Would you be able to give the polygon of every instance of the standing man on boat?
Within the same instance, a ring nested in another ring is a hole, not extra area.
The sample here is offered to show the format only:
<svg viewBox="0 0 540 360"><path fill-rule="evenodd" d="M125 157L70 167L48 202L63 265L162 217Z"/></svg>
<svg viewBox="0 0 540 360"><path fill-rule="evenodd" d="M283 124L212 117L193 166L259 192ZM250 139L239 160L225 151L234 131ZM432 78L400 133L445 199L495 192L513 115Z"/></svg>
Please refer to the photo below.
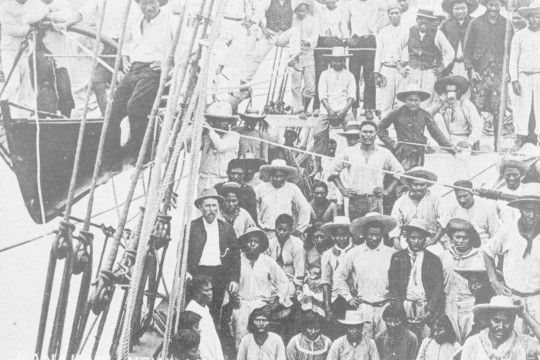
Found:
<svg viewBox="0 0 540 360"><path fill-rule="evenodd" d="M29 62L29 56L33 47L32 43L23 50L18 60L16 55L20 52L21 45L31 30L33 25L44 19L49 12L45 4L38 0L10 0L0 4L1 48L2 70L7 81L11 71L11 77L8 82L4 84L4 91L1 95L1 100L7 100L18 105L27 106L33 109L32 100L36 95L32 89ZM25 111L20 117L28 117L29 113ZM14 112L12 115L18 117Z"/></svg>
<svg viewBox="0 0 540 360"><path fill-rule="evenodd" d="M505 38L506 30L510 30L509 40L513 39L513 30L511 24L500 14L502 6L507 4L506 0L482 0L479 2L487 8L484 14L472 20L466 33L463 51L465 67L468 71L469 81L471 85L471 99L479 111L490 112L493 116L494 133L497 134L499 123L499 110L501 99L500 91L502 82L508 74L503 74L503 58L509 54L505 48ZM494 136L495 146L497 146L497 136Z"/></svg>

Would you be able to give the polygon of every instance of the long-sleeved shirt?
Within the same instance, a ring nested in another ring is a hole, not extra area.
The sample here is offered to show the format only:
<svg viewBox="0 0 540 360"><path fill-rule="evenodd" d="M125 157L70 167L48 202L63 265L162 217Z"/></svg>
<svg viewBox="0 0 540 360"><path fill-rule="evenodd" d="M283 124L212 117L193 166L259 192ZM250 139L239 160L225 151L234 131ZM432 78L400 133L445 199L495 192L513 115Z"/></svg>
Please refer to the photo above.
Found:
<svg viewBox="0 0 540 360"><path fill-rule="evenodd" d="M509 206L507 201L498 200L496 204L498 214L501 221L502 225L506 225L515 223L520 218L521 214L520 210ZM499 190L506 194L518 196L521 196L523 189L523 184L520 184L517 189L513 190L509 189L506 185Z"/></svg>
<svg viewBox="0 0 540 360"><path fill-rule="evenodd" d="M39 0L28 0L26 3L22 4L14 0L3 2L0 6L1 39L0 48L3 51L12 51L17 52L22 41L30 30L30 25L38 22L44 18L49 12L47 6Z"/></svg>
<svg viewBox="0 0 540 360"><path fill-rule="evenodd" d="M483 259L483 252L477 249L473 249L467 254L462 255L457 253L452 247L443 252L440 257L443 268L444 278L444 291L447 300L451 300L455 302L459 301L470 300L474 301L474 297L470 291L467 280L453 270L460 268L467 268L475 264L478 260L478 258Z"/></svg>
<svg viewBox="0 0 540 360"><path fill-rule="evenodd" d="M256 225L254 221L250 215L245 209L240 207L238 209L238 213L232 224L225 216L225 214L222 214L225 221L232 225L234 229L237 236L238 237L244 234L249 228L256 227Z"/></svg>
<svg viewBox="0 0 540 360"><path fill-rule="evenodd" d="M518 80L519 73L531 74L540 72L540 65L538 61L540 58L540 32L533 32L528 27L517 32L512 40L509 62L509 73L512 82Z"/></svg>
<svg viewBox="0 0 540 360"><path fill-rule="evenodd" d="M341 31L345 39L355 35L359 36L372 35L376 34L378 24L386 14L378 2L374 0L352 0L343 4L343 17L341 23Z"/></svg>
<svg viewBox="0 0 540 360"><path fill-rule="evenodd" d="M495 23L491 23L488 19L488 15L484 14L472 20L467 31L463 50L465 67L467 69L473 68L476 72L480 72L486 68L489 64L493 62L502 67L505 44L505 31L509 28L511 40L513 33L513 29L510 23L503 16L499 16Z"/></svg>
<svg viewBox="0 0 540 360"><path fill-rule="evenodd" d="M117 0L113 1L107 1L105 13L102 28L102 33L112 39L119 39L122 31L123 16L125 11L126 5L128 0ZM84 5L77 11L81 15L83 21L88 22L97 21L97 19L105 2L104 0L88 0L84 2ZM140 8L134 4L130 8L129 20L130 18L131 20L141 14Z"/></svg>
<svg viewBox="0 0 540 360"><path fill-rule="evenodd" d="M441 52L442 58L442 63L445 68L451 64L455 58L455 54L454 50L449 42L441 31L436 31L434 39L434 44L437 49ZM409 62L410 55L408 46L406 46L403 51L401 61L405 63ZM404 32L404 41L407 45L409 43L409 39L410 31L408 30ZM421 38L423 33L420 33Z"/></svg>
<svg viewBox="0 0 540 360"><path fill-rule="evenodd" d="M287 214L296 218L296 229L302 232L306 229L309 224L310 218L310 207L309 203L304 196L299 188L294 184L287 182L282 187L276 188L270 183L265 183L258 185L255 189L258 207L258 222L261 227L266 230L275 230L275 219L281 214Z"/></svg>
<svg viewBox="0 0 540 360"><path fill-rule="evenodd" d="M391 338L386 329L383 333L376 337L376 342L379 354L381 360L414 360L418 349L418 341L416 336L412 332L405 328L403 328L401 333L394 338Z"/></svg>
<svg viewBox="0 0 540 360"><path fill-rule="evenodd" d="M534 358L540 354L540 346L537 339L529 335L513 333L509 339L495 349L493 349L488 334L490 328L486 328L479 333L468 338L463 346L461 356L461 360L490 360L496 358L521 359ZM484 346L490 346L489 355Z"/></svg>
<svg viewBox="0 0 540 360"><path fill-rule="evenodd" d="M268 161L268 143L263 142L242 137L240 137L239 144L239 150L238 154L240 159L247 153L251 153L255 158L259 158ZM257 129L254 129L250 131L244 128L243 128L238 131L239 135L244 135L256 138L265 139L266 138L263 132Z"/></svg>
<svg viewBox="0 0 540 360"><path fill-rule="evenodd" d="M228 18L237 19L251 19L253 11L252 5L250 0L229 0L224 10L224 17Z"/></svg>
<svg viewBox="0 0 540 360"><path fill-rule="evenodd" d="M257 201L256 197L255 192L252 186L247 184L243 183L240 186L240 190L237 195L238 199L239 206L247 211L251 217L253 221L257 221L258 217L257 216ZM222 194L224 182L215 185L214 187L219 194Z"/></svg>
<svg viewBox="0 0 540 360"><path fill-rule="evenodd" d="M239 141L239 136L235 133L228 133L221 137L214 131L210 131L207 135L203 137L203 141L201 163L199 170L200 177L216 177L227 178L227 169L230 161L238 157Z"/></svg>
<svg viewBox="0 0 540 360"><path fill-rule="evenodd" d="M321 4L315 1L314 4L314 9L320 25L319 35L325 37L332 37L343 38L341 30L341 23L343 16L343 3L341 2L336 3L336 8L332 10L328 9L325 4Z"/></svg>
<svg viewBox="0 0 540 360"><path fill-rule="evenodd" d="M425 110L420 108L416 111L411 111L405 104L399 108L389 113L381 122L378 129L378 137L390 148L395 148L395 140L391 139L388 132L388 128L393 124L399 141L422 144L427 144L427 139L424 133L426 127L430 134L437 143L444 147L453 147L453 144L448 140L437 126L431 115ZM404 144L399 144L401 151L399 155L396 152L397 157L405 156L415 152L425 151L423 147Z"/></svg>
<svg viewBox="0 0 540 360"><path fill-rule="evenodd" d="M289 281L291 294L294 294L294 290L296 286L300 286L303 284L305 273L305 252L302 240L294 236L290 236L281 247L278 240L274 238L277 243L277 248L274 252L277 250L277 260L282 266L283 270Z"/></svg>
<svg viewBox="0 0 540 360"><path fill-rule="evenodd" d="M243 337L238 351L237 360L251 360L255 359L266 360L286 360L285 347L280 336L269 331L267 340L260 347L255 341L252 334L248 334Z"/></svg>
<svg viewBox="0 0 540 360"><path fill-rule="evenodd" d="M472 224L479 234L483 244L484 244L497 233L500 227L500 222L497 213L496 208L494 204L479 198L475 198L474 204L471 208L467 209L464 208L457 203L441 216L440 222L442 227L446 227L447 223L454 218L458 218L469 221Z"/></svg>
<svg viewBox="0 0 540 360"><path fill-rule="evenodd" d="M318 19L314 16L308 15L301 21L296 15L293 18L292 26L298 30L300 34L300 38L303 42L307 42L309 45L303 44L302 49L299 55L298 61L300 66L304 67L308 66L312 66L315 64L314 59L314 48L316 47L319 34L320 30L320 25Z"/></svg>
<svg viewBox="0 0 540 360"><path fill-rule="evenodd" d="M345 108L349 99L356 100L356 83L353 74L346 69L342 70L338 72L331 68L322 72L318 85L319 97L321 100L328 99L328 105L335 111L339 111ZM321 113L326 114L327 112L326 107L321 106Z"/></svg>
<svg viewBox="0 0 540 360"><path fill-rule="evenodd" d="M332 176L339 175L342 171L346 171L347 184L344 185L362 194L373 194L373 190L377 187L383 187L384 173L375 169L391 171L397 173L404 173L403 167L390 151L384 148L376 146L368 160L366 160L362 152L360 143L353 146L345 148L341 153L337 155L335 165L332 171Z"/></svg>
<svg viewBox="0 0 540 360"><path fill-rule="evenodd" d="M328 337L321 335L313 341L310 340L302 333L296 335L292 338L287 346L286 350L287 360L325 360L332 342Z"/></svg>
<svg viewBox="0 0 540 360"><path fill-rule="evenodd" d="M424 339L421 345L418 355L417 360L450 360L455 353L459 350L460 346L457 342L453 344L448 343L440 344L436 342L433 338L429 337Z"/></svg>
<svg viewBox="0 0 540 360"><path fill-rule="evenodd" d="M429 223L433 231L436 229L440 214L440 197L432 193L428 190L425 196L416 204L413 202L408 193L404 194L395 201L391 214L392 217L397 220L398 224L389 234L391 238L400 236L401 226L408 224L413 219L419 219Z"/></svg>
<svg viewBox="0 0 540 360"><path fill-rule="evenodd" d="M332 290L332 294L331 301L333 302L337 299L338 293L335 285L333 285L335 275L340 263L344 260L346 256L354 247L351 242L345 249L341 249L335 246L328 250L324 252L321 258L321 284L327 284L331 285ZM347 281L347 286L349 283Z"/></svg>
<svg viewBox="0 0 540 360"><path fill-rule="evenodd" d="M346 301L350 301L356 295L369 302L379 302L389 297L389 286L388 273L392 256L396 251L381 243L376 249L370 249L365 243L350 251L341 262L336 271L334 278L334 285L338 294L343 297ZM352 293L347 281L351 277L353 284L352 286L355 290L356 294Z"/></svg>
<svg viewBox="0 0 540 360"><path fill-rule="evenodd" d="M192 299L185 309L187 311L191 311L202 317L199 323L200 335L200 342L199 349L201 357L201 360L223 360L224 358L219 337L215 328L214 322L210 314L208 306L202 306Z"/></svg>
<svg viewBox="0 0 540 360"><path fill-rule="evenodd" d="M388 25L379 31L376 41L377 45L375 56L375 72L380 72L383 65L391 66L395 66L398 61L401 62L403 51L407 45L406 40L404 36L404 32L409 30L402 25L398 26Z"/></svg>
<svg viewBox="0 0 540 360"><path fill-rule="evenodd" d="M360 359L365 360L379 360L379 356L375 342L370 338L363 336L359 343L354 345L350 343L346 335L335 340L330 349L327 360L356 360Z"/></svg>
<svg viewBox="0 0 540 360"><path fill-rule="evenodd" d="M474 144L480 139L483 129L483 121L475 105L468 98L461 98L452 105L448 104L445 104L440 108L435 116L441 116L443 120L447 130L450 135L461 136L469 136L467 141L471 146Z"/></svg>
<svg viewBox="0 0 540 360"><path fill-rule="evenodd" d="M74 53L71 44L67 39L65 35L58 31L51 29L47 29L43 39L43 43L48 50L53 54L59 54L64 55ZM71 6L67 0L54 0L45 5L49 8L49 15L52 16L59 21L68 21L72 14ZM69 65L69 58L63 57L56 57L55 62L57 68L67 68Z"/></svg>
<svg viewBox="0 0 540 360"><path fill-rule="evenodd" d="M142 13L132 19L128 25L126 32L125 44L122 55L129 57L130 62L137 62L150 63L158 61L164 61L172 45L179 18L166 8L161 7L158 15L149 21L147 21Z"/></svg>

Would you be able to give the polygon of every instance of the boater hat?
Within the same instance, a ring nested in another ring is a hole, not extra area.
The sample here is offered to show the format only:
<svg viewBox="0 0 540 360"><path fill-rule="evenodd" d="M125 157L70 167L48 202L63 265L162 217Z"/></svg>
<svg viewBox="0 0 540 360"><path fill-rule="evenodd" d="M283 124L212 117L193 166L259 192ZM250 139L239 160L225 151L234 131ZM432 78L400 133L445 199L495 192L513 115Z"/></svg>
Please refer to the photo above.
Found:
<svg viewBox="0 0 540 360"><path fill-rule="evenodd" d="M218 200L219 205L222 206L224 202L224 198L217 193L217 192L214 188L210 188L208 189L204 189L201 193L199 197L194 201L194 205L198 208L199 208L202 202L207 199L212 198Z"/></svg>
<svg viewBox="0 0 540 360"><path fill-rule="evenodd" d="M413 83L406 86L408 87L403 91L398 92L396 96L398 100L402 101L400 102L405 102L408 96L413 95L417 95L419 96L421 101L424 101L430 98L432 96L427 92L423 90L422 90L418 84Z"/></svg>
<svg viewBox="0 0 540 360"><path fill-rule="evenodd" d="M360 133L361 122L359 121L349 121L346 125L344 131L337 132L336 134L342 136L358 136Z"/></svg>
<svg viewBox="0 0 540 360"><path fill-rule="evenodd" d="M332 48L332 53L330 54L326 54L322 55L325 57L332 58L347 58L352 56L345 47L344 47L337 46Z"/></svg>
<svg viewBox="0 0 540 360"><path fill-rule="evenodd" d="M256 121L264 121L266 117L266 115L262 114L260 111L253 108L247 108L244 114L240 114L240 118L245 121L247 120Z"/></svg>
<svg viewBox="0 0 540 360"><path fill-rule="evenodd" d="M438 95L440 95L446 92L447 85L455 85L458 91L462 94L466 93L469 88L469 83L467 79L461 76L457 75L450 75L452 76L447 76L436 81L435 86L434 84L434 89Z"/></svg>
<svg viewBox="0 0 540 360"><path fill-rule="evenodd" d="M498 170L501 175L503 174L506 168L511 167L509 168L514 168L518 170L520 174L520 176L524 176L527 171L528 171L528 165L519 158L515 157L504 157L498 161L496 165Z"/></svg>
<svg viewBox="0 0 540 360"><path fill-rule="evenodd" d="M339 322L345 325L358 325L371 322L368 317L366 312L365 311L353 310L348 310L345 315L345 319L341 320L342 319L338 319Z"/></svg>
<svg viewBox="0 0 540 360"><path fill-rule="evenodd" d="M473 276L482 276L487 277L487 272L483 258L483 257L478 256L473 258L468 267L460 268L454 268L454 271L461 276L468 280Z"/></svg>
<svg viewBox="0 0 540 360"><path fill-rule="evenodd" d="M479 4L477 0L443 0L441 6L444 11L450 15L453 15L453 6L457 3L461 3L465 2L468 8L468 13L469 15L475 11L478 8Z"/></svg>
<svg viewBox="0 0 540 360"><path fill-rule="evenodd" d="M526 18L530 15L535 14L540 14L540 3L537 1L533 0L530 5L531 6L526 7L522 7L518 9L518 13L523 17Z"/></svg>
<svg viewBox="0 0 540 360"><path fill-rule="evenodd" d="M267 236L265 232L259 228L257 227L251 227L246 230L244 234L241 235L238 239L239 243L241 244L241 248L245 246L245 242L253 236L255 236L259 239L260 243L260 245L259 249L261 253L265 252L268 249L269 245L269 241Z"/></svg>
<svg viewBox="0 0 540 360"><path fill-rule="evenodd" d="M522 195L518 197L518 199L511 201L507 204L508 206L520 209L524 204L528 204L532 203L540 206L540 183L528 183L523 185Z"/></svg>
<svg viewBox="0 0 540 360"><path fill-rule="evenodd" d="M489 0L479 0L479 2L481 5L486 6L486 5ZM499 0L503 6L506 6L507 4L507 0Z"/></svg>
<svg viewBox="0 0 540 360"><path fill-rule="evenodd" d="M233 122L238 120L238 116L232 115L232 110L231 105L225 102L214 102L208 107L207 111L204 115L207 120L225 121L229 121Z"/></svg>
<svg viewBox="0 0 540 360"><path fill-rule="evenodd" d="M351 233L357 236L362 236L364 227L371 223L377 222L381 223L383 226L382 232L386 234L393 230L397 225L397 221L393 217L385 215L375 212L371 212L362 217L354 220L351 225L350 228Z"/></svg>
<svg viewBox="0 0 540 360"><path fill-rule="evenodd" d="M324 231L328 231L339 228L344 228L348 230L351 224L350 219L346 216L336 216L333 222L329 223L323 224L321 228Z"/></svg>
<svg viewBox="0 0 540 360"><path fill-rule="evenodd" d="M297 175L298 172L296 168L287 165L285 160L281 159L276 159L272 161L271 165L267 165L261 166L260 171L261 175L264 179L269 177L271 172L279 170L283 171L287 173L289 178Z"/></svg>
<svg viewBox="0 0 540 360"><path fill-rule="evenodd" d="M261 166L266 164L266 161L260 158L256 158L253 153L246 153L240 158L231 160L229 164L231 168L237 168L250 169L254 169L257 173Z"/></svg>
<svg viewBox="0 0 540 360"><path fill-rule="evenodd" d="M428 237L434 236L433 235L433 233L428 223L422 220L418 219L411 219L408 224L402 225L401 228L402 230L411 231L415 231L413 230L419 231L426 235Z"/></svg>
<svg viewBox="0 0 540 360"><path fill-rule="evenodd" d="M412 177L425 179L430 181L432 181L427 183L429 188L430 187L435 184L431 182L436 182L438 178L438 176L434 173L421 166L418 166L411 169L404 173L404 175L407 175ZM401 181L406 183L407 184L414 180L406 177L401 177Z"/></svg>
<svg viewBox="0 0 540 360"><path fill-rule="evenodd" d="M232 192L238 196L241 191L241 189L240 184L231 181L225 183L220 187L220 191L218 191L219 195L223 196L223 197L228 193Z"/></svg>
<svg viewBox="0 0 540 360"><path fill-rule="evenodd" d="M422 9L418 9L417 14L417 18L420 17L421 17L433 20L437 20L439 19L437 15L435 15L433 10Z"/></svg>
<svg viewBox="0 0 540 360"><path fill-rule="evenodd" d="M501 295L497 295L492 297L489 304L479 304L474 306L473 311L474 315L481 317L486 315L494 311L507 311L513 314L517 314L520 310L520 306L515 305L513 299L510 297Z"/></svg>

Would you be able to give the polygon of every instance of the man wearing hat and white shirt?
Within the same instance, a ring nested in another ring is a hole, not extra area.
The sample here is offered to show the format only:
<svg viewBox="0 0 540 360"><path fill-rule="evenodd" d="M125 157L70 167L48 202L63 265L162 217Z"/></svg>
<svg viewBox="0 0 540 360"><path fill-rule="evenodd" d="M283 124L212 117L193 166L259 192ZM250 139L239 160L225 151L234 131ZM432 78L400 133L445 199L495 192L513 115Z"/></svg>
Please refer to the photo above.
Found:
<svg viewBox="0 0 540 360"><path fill-rule="evenodd" d="M439 20L432 10L419 9L417 15L417 25L412 27L405 32L405 42L407 46L403 52L401 63L407 66L406 73L407 84L416 84L431 96L423 101L422 105L425 109L430 106L434 96L434 86L437 78L441 76L455 58L455 52L448 40L439 29L432 24Z"/></svg>
<svg viewBox="0 0 540 360"><path fill-rule="evenodd" d="M491 300L489 304L479 304L474 307L474 314L483 320L487 327L479 333L468 338L462 349L461 356L461 360L521 359L535 359L540 353L540 346L538 340L528 335L522 335L513 330L517 314L534 329L536 334L538 331L538 324L530 315L520 302L515 302L511 297L505 296L494 296Z"/></svg>
<svg viewBox="0 0 540 360"><path fill-rule="evenodd" d="M376 213L368 213L364 217L354 220L350 228L353 235L364 238L365 242L351 250L340 263L334 278L336 292L347 301L350 307L365 311L371 324L366 326L364 334L373 339L385 330L385 324L382 318L382 311L390 299L388 273L392 256L396 251L382 243L383 237L396 227L397 223L395 219L389 216ZM348 279L352 279L351 285L347 283Z"/></svg>
<svg viewBox="0 0 540 360"><path fill-rule="evenodd" d="M191 276L200 275L205 275L212 278L213 294L212 300L209 306L210 312L215 322L219 322L222 302L226 291L233 293L237 292L240 275L240 251L236 235L233 227L218 217L219 208L223 205L224 200L215 189L206 189L195 201L195 206L201 211L202 216L192 221L189 242L187 271Z"/></svg>
<svg viewBox="0 0 540 360"><path fill-rule="evenodd" d="M467 79L458 75L451 75L438 80L435 84L435 91L439 96L438 101L434 102L430 110L439 128L451 142L462 148L471 148L474 150L479 150L479 141L482 134L483 126L483 121L475 105L468 98L464 97L469 87Z"/></svg>
<svg viewBox="0 0 540 360"><path fill-rule="evenodd" d="M521 160L521 157L506 156L498 161L497 166L500 176L504 181L504 186L499 189L503 193L516 196L518 197L522 195L523 185L521 179L527 172L528 168L527 164ZM503 225L512 224L518 220L520 216L520 212L517 208L509 207L507 201L497 200L497 209L499 217Z"/></svg>
<svg viewBox="0 0 540 360"><path fill-rule="evenodd" d="M428 223L435 234L432 238L428 240L428 245L434 245L442 234L442 229L438 223L440 211L440 197L430 192L429 188L437 181L437 175L423 167L416 167L403 174L414 178L401 177L401 181L407 185L408 191L397 199L393 207L391 215L397 222L398 226L392 230L389 234L395 248L406 248L406 243L402 243L401 238L401 226L408 224L413 218L420 219ZM430 180L424 182L422 179Z"/></svg>
<svg viewBox="0 0 540 360"><path fill-rule="evenodd" d="M238 157L239 143L240 136L234 132L229 132L231 125L236 123L239 117L232 115L232 110L229 104L223 102L212 104L205 116L209 126L203 129L201 164L200 162L199 173L198 190L200 194L205 189L213 187L219 183L227 181L228 177L227 175L228 165L230 161Z"/></svg>
<svg viewBox="0 0 540 360"><path fill-rule="evenodd" d="M281 214L287 214L293 216L296 220L296 229L297 233L301 233L306 229L309 224L310 218L310 207L309 203L302 193L298 186L288 181L287 180L297 175L297 170L293 167L286 165L285 161L281 159L276 159L269 165L265 165L260 168L262 178L269 178L271 182L259 184L255 189L258 206L258 222L262 229L273 235L275 228L275 220Z"/></svg>
<svg viewBox="0 0 540 360"><path fill-rule="evenodd" d="M424 133L426 128L435 141L449 152L453 154L457 153L457 148L446 138L428 112L420 107L420 103L428 99L431 95L427 92L423 90L416 84L409 84L405 90L398 92L397 99L405 103L405 104L389 113L379 124L378 135L381 140L394 154L406 170L408 170L416 166L422 166L424 163L425 147L421 145L427 144L427 139ZM397 137L397 141L392 139L389 135L388 129L393 123ZM405 143L420 144L418 145L411 145Z"/></svg>
<svg viewBox="0 0 540 360"><path fill-rule="evenodd" d="M514 126L517 137L516 144L516 149L520 148L526 141L529 131L529 122L532 114L534 111L536 123L533 127L535 136L540 135L540 107L536 104L540 104L540 66L536 60L540 57L540 3L537 1L533 1L530 6L518 9L519 13L528 20L528 27L522 30L517 32L512 40L509 62L509 70L513 91L516 97L513 97L514 121Z"/></svg>
<svg viewBox="0 0 540 360"><path fill-rule="evenodd" d="M268 239L264 231L256 227L253 227L246 230L246 232L238 238L239 243L243 250L240 256L241 267L240 278L238 293L238 306L233 310L232 319L232 328L236 344L237 350L244 335L248 333L247 328L249 316L253 310L260 308L266 305L275 305L280 304L285 307L289 307L293 304L290 300L289 287L289 280L279 265L270 257L264 254L269 244Z"/></svg>
<svg viewBox="0 0 540 360"><path fill-rule="evenodd" d="M238 130L239 134L251 137L253 138L266 139L266 134L260 129L264 126L268 125L265 120L266 116L260 113L261 112L252 108L247 108L244 114L240 114L240 118L243 122L243 127ZM268 143L246 138L241 136L239 142L238 158L242 158L245 154L250 153L256 158L268 161ZM256 127L260 124L259 128Z"/></svg>
<svg viewBox="0 0 540 360"><path fill-rule="evenodd" d="M388 273L389 279L389 290L393 297L399 301L403 301L409 322L416 325L415 331L420 340L427 336L426 322L442 309L444 302L444 276L441 261L437 256L425 249L426 240L433 236L428 223L418 219L412 219L408 224L401 227L408 242L408 248L397 252L393 255Z"/></svg>
<svg viewBox="0 0 540 360"><path fill-rule="evenodd" d="M509 202L508 206L514 207L520 210L521 216L515 223L504 226L486 245L484 251L484 258L487 271L494 290L498 295L515 296L520 297L531 314L536 320L540 320L540 260L540 205L540 183L529 183L524 186L521 196L516 200ZM495 260L498 255L503 257L503 271L504 281L498 280L495 270ZM521 333L525 330L519 325L515 330Z"/></svg>
<svg viewBox="0 0 540 360"><path fill-rule="evenodd" d="M323 105L314 133L314 152L318 154L325 154L327 149L330 130L331 126L336 127L355 119L350 110L356 98L356 84L353 74L346 69L346 59L352 57L344 47L334 47L331 54L325 54L324 56L330 59L330 68L324 71L321 75L318 85L318 92L320 100ZM320 168L320 158L315 157L315 168Z"/></svg>
<svg viewBox="0 0 540 360"><path fill-rule="evenodd" d="M382 212L382 197L393 191L398 182L396 178L385 190L383 182L385 173L379 170L384 170L396 174L403 173L403 168L396 158L386 149L375 144L377 126L374 122L363 121L360 128L360 143L343 150L336 158L336 164L328 180L334 182L344 197L349 199L348 212L349 217L353 220L363 216L369 212ZM345 180L341 175L344 171L346 175Z"/></svg>
<svg viewBox="0 0 540 360"><path fill-rule="evenodd" d="M378 360L380 359L376 345L374 340L363 335L363 330L364 324L369 323L369 318L366 313L362 311L355 310L353 311L347 311L344 319L337 320L346 327L347 334L337 339L333 342L328 355L327 360L356 360L360 359L369 360Z"/></svg>

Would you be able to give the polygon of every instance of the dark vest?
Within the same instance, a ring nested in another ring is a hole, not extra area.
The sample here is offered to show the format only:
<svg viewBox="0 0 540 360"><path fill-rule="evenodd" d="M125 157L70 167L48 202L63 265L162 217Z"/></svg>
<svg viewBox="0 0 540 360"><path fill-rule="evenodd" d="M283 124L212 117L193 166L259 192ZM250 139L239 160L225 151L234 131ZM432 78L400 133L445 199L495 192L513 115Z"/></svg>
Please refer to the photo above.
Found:
<svg viewBox="0 0 540 360"><path fill-rule="evenodd" d="M422 70L431 69L439 67L442 62L442 53L436 46L434 41L437 30L429 29L421 40L417 25L410 28L410 32L408 45L409 57L409 65L415 69L419 68Z"/></svg>
<svg viewBox="0 0 540 360"><path fill-rule="evenodd" d="M271 30L278 32L281 31L285 31L291 28L292 24L293 12L291 4L291 0L284 0L282 7L279 0L271 0L270 6L266 12L266 27Z"/></svg>

